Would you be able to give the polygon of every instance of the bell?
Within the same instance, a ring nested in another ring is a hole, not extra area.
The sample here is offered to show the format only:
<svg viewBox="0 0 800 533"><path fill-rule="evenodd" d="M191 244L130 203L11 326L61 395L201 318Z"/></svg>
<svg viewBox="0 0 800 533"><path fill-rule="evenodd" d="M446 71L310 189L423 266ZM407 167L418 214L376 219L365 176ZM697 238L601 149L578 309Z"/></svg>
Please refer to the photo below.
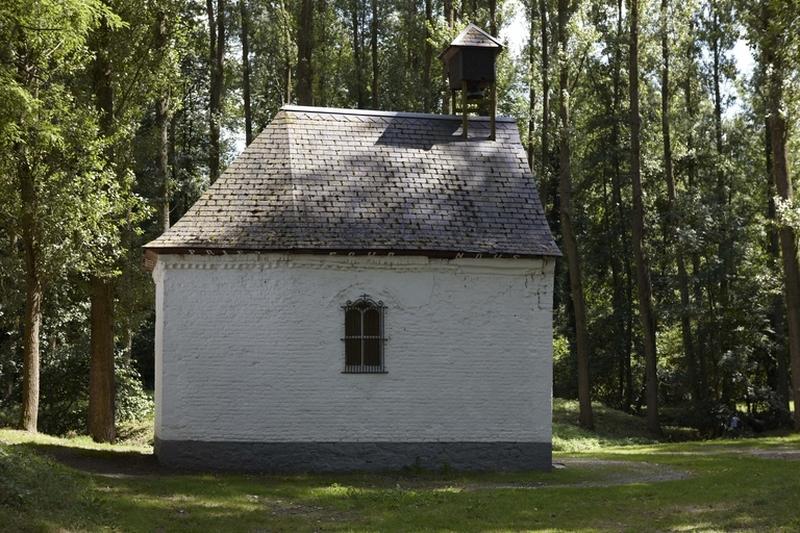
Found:
<svg viewBox="0 0 800 533"><path fill-rule="evenodd" d="M484 95L484 90L479 87L475 86L473 87L468 87L467 94L467 100L478 100L483 99Z"/></svg>
<svg viewBox="0 0 800 533"><path fill-rule="evenodd" d="M467 100L478 100L483 99L484 95L484 84L478 81L473 81L471 80L467 82L466 93Z"/></svg>

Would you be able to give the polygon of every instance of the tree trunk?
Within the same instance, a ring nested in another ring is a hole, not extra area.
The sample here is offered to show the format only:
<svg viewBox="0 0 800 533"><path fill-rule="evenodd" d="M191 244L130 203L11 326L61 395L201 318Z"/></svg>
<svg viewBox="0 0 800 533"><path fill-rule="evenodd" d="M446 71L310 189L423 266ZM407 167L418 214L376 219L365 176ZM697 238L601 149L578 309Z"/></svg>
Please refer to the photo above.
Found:
<svg viewBox="0 0 800 533"><path fill-rule="evenodd" d="M361 55L361 47L360 24L361 17L360 0L351 0L351 9L352 7L351 18L353 31L352 38L355 73L356 94L357 106L360 110L365 107L365 102L363 86L363 71Z"/></svg>
<svg viewBox="0 0 800 533"><path fill-rule="evenodd" d="M251 85L250 74L251 76L249 41L249 31L250 19L248 6L247 4L248 0L240 0L241 29L240 32L242 48L242 87L245 125L245 135L246 145L249 145L253 139L251 96Z"/></svg>
<svg viewBox="0 0 800 533"><path fill-rule="evenodd" d="M39 270L37 233L36 226L36 209L37 201L34 177L25 164L21 164L19 169L20 187L20 196L22 203L21 223L24 260L26 294L24 319L22 401L19 428L31 432L37 432L40 380L40 331L42 320L42 309L43 291L41 277Z"/></svg>
<svg viewBox="0 0 800 533"><path fill-rule="evenodd" d="M633 192L632 235L636 267L639 302L639 313L643 334L646 368L646 376L647 424L650 431L660 433L658 410L657 357L655 332L656 328L652 302L652 294L648 261L645 250L644 237L644 210L641 177L641 141L640 137L641 121L639 110L639 71L638 64L639 0L630 0L629 10L630 14L630 41L629 76L631 155L631 173Z"/></svg>
<svg viewBox="0 0 800 533"><path fill-rule="evenodd" d="M552 202L553 208L555 203L555 191L551 194L551 178L549 156L549 131L550 119L549 96L549 56L548 13L546 0L539 0L539 10L541 37L541 66L542 88L542 112L541 135L541 181L540 194L543 206L547 213L548 202Z"/></svg>
<svg viewBox="0 0 800 533"><path fill-rule="evenodd" d="M215 13L214 0L207 0L206 4L209 29L209 54L210 74L209 107L209 130L210 134L209 151L209 178L212 185L220 176L220 138L221 104L224 79L225 26L224 15L224 0L217 0L216 13Z"/></svg>
<svg viewBox="0 0 800 533"><path fill-rule="evenodd" d="M301 105L312 105L313 101L313 76L312 59L314 43L314 4L313 0L301 0L301 10L297 35L298 41L298 53L299 57L297 71L297 89L298 103Z"/></svg>
<svg viewBox="0 0 800 533"><path fill-rule="evenodd" d="M165 233L170 227L170 209L169 176L169 96L164 96L160 97L156 105L156 126L159 134L158 151L158 159L156 167L157 173L157 180L160 186L161 192L161 219L162 229Z"/></svg>
<svg viewBox="0 0 800 533"><path fill-rule="evenodd" d="M433 53L432 46L429 40L431 36L429 28L433 23L432 0L425 0L425 32L424 55L423 86L423 112L429 113L432 107L431 74L432 59Z"/></svg>
<svg viewBox="0 0 800 533"><path fill-rule="evenodd" d="M617 0L617 26L614 56L614 68L612 76L612 100L613 118L611 135L612 161L614 172L612 176L612 196L617 212L617 238L621 243L621 253L613 255L623 262L624 278L615 280L614 295L614 308L615 322L618 328L619 350L618 374L620 393L620 404L624 411L629 411L633 403L633 380L631 359L633 335L632 305L633 291L633 277L630 260L630 253L627 236L626 216L622 193L622 163L620 139L620 124L622 113L622 86L621 81L622 59L623 21L622 0Z"/></svg>
<svg viewBox="0 0 800 533"><path fill-rule="evenodd" d="M283 104L289 104L292 99L292 71L291 40L290 17L286 0L280 0L280 9L282 14L283 32L282 36L284 53L284 79L283 79L285 91Z"/></svg>
<svg viewBox="0 0 800 533"><path fill-rule="evenodd" d="M90 281L91 303L91 350L89 404L89 433L96 442L111 442L115 437L114 414L114 374L113 303L112 281L94 275Z"/></svg>
<svg viewBox="0 0 800 533"><path fill-rule="evenodd" d="M712 0L711 4L713 25L711 46L712 50L712 61L713 65L712 74L714 94L714 114L715 144L717 152L721 154L723 149L721 116L722 112L721 88L720 41L720 27L716 1Z"/></svg>
<svg viewBox="0 0 800 533"><path fill-rule="evenodd" d="M443 113L450 114L454 112L451 108L451 94L445 68L443 77L444 81L443 102ZM453 0L444 0L443 7L445 20L446 20L448 30L452 30L454 23L455 16L454 9Z"/></svg>
<svg viewBox="0 0 800 533"><path fill-rule="evenodd" d="M684 91L686 114L690 123L687 134L686 146L688 155L686 164L687 188L691 193L696 183L696 165L694 155L694 140L693 129L695 125L696 111L692 88L693 77L695 70L694 66L695 42L690 40L686 52L686 62L687 66ZM704 354L704 338L699 331L693 341L693 348L696 360L697 376L694 385L695 405L699 413L705 409L707 394L706 358ZM693 276L696 280L693 285L694 303L699 309L702 305L702 292L699 280L700 276L700 259L696 251L692 249L690 253L691 259ZM689 36L694 35L694 28L690 19L689 26Z"/></svg>
<svg viewBox="0 0 800 533"><path fill-rule="evenodd" d="M800 431L800 264L798 260L797 237L792 227L784 225L779 229L784 275L784 289L787 312L792 389L794 404L794 428ZM787 133L786 120L783 114L781 79L772 79L771 84L768 121L770 132L770 141L772 152L772 171L778 194L783 200L791 202L793 198L792 184L789 178L786 150ZM771 77L778 78L781 73L772 73Z"/></svg>
<svg viewBox="0 0 800 533"><path fill-rule="evenodd" d="M775 361L774 379L771 385L776 394L781 409L788 413L790 409L789 402L791 398L788 353L786 349L784 330L785 324L783 315L784 303L780 295L774 295L771 300L769 314L770 328L773 333L772 338L774 348L773 357ZM767 230L768 238L767 244L768 262L771 272L779 272L781 260L780 239L779 232L777 228L777 209L774 197L776 193L776 186L772 169L772 155L771 130L768 119L765 123L765 165L767 173L767 218L769 222Z"/></svg>
<svg viewBox="0 0 800 533"><path fill-rule="evenodd" d="M114 411L114 350L113 327L113 302L112 281L99 273L92 273L90 280L90 362L89 415L88 419L89 433L96 442L111 442L115 436ZM110 36L108 26L104 23L99 30L98 41L94 66L93 79L97 110L100 116L99 123L101 135L109 139L113 134L114 106L112 86L112 73L108 50ZM112 157L110 151L107 156Z"/></svg>
<svg viewBox="0 0 800 533"><path fill-rule="evenodd" d="M159 136L158 143L158 155L156 167L156 179L161 191L161 225L164 232L168 230L170 225L169 176L169 141L168 137L170 124L170 100L169 91L168 89L159 97L156 103L155 125ZM159 11L157 15L155 41L155 45L162 62L167 57L168 49L168 40L167 17L163 11Z"/></svg>
<svg viewBox="0 0 800 533"><path fill-rule="evenodd" d="M668 192L668 211L666 220L665 243L674 245L672 238L673 232L681 233L676 210L676 189L674 177L670 128L670 81L669 0L661 0L661 41L662 63L661 90L661 110L664 174ZM694 353L690 316L689 283L685 257L680 246L674 249L678 274L682 341L687 371L687 378L695 400L697 397L697 368Z"/></svg>
<svg viewBox="0 0 800 533"><path fill-rule="evenodd" d="M535 125L535 81L534 77L536 60L534 43L536 39L535 23L537 10L535 1L530 1L529 22L529 44L528 48L529 54L529 93L528 122L528 135L527 139L528 147L528 164L532 173L536 173L534 166L534 147ZM540 190L542 183L540 180Z"/></svg>
<svg viewBox="0 0 800 533"><path fill-rule="evenodd" d="M711 44L712 60L712 81L714 97L714 128L715 146L719 159L715 170L717 178L716 191L720 212L727 213L727 198L725 178L725 172L721 165L723 153L721 80L721 32L717 0L711 0L712 20ZM732 261L732 251L733 243L730 237L730 228L725 225L720 230L720 241L718 247L718 257L721 263L721 268L718 275L719 285L719 304L718 309L715 313L718 318L718 323L715 329L717 339L715 343L717 361L721 361L728 348L728 341L726 318L729 307L729 280L733 274ZM723 376L723 388L730 383L730 376ZM724 221L728 218L724 216L720 219Z"/></svg>
<svg viewBox="0 0 800 533"><path fill-rule="evenodd" d="M370 43L371 49L372 71L371 89L372 97L372 105L374 109L380 109L379 90L379 68L378 45L379 20L378 5L378 0L371 0L371 15L372 17L370 31L371 29ZM429 2L430 0L425 0Z"/></svg>
<svg viewBox="0 0 800 533"><path fill-rule="evenodd" d="M320 106L324 107L328 105L327 91L328 75L327 77L328 67L328 35L327 31L328 11L328 5L327 0L318 0L319 39L318 48L318 52L321 58L318 62L317 73L317 82L318 86L317 99Z"/></svg>
<svg viewBox="0 0 800 533"><path fill-rule="evenodd" d="M580 258L572 219L570 149L569 82L569 73L567 49L568 40L567 27L569 16L568 0L558 0L558 26L560 50L559 57L559 114L560 118L559 139L560 214L563 243L568 265L572 306L575 324L575 335L578 371L578 393L580 408L579 422L582 427L592 429L593 421L590 391L589 362L589 341L587 329L585 296L583 290Z"/></svg>
<svg viewBox="0 0 800 533"><path fill-rule="evenodd" d="M489 26L491 35L496 37L498 36L497 19L497 0L489 0L489 15L490 19Z"/></svg>

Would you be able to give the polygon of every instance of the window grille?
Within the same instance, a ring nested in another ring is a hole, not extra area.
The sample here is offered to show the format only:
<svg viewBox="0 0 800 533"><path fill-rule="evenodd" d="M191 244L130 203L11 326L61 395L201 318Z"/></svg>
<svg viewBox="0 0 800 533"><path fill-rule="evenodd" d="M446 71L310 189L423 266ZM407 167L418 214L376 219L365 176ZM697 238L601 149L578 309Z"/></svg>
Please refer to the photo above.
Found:
<svg viewBox="0 0 800 533"><path fill-rule="evenodd" d="M345 347L345 360L344 373L385 373L384 354L384 317L385 307L382 301L376 301L363 294L357 301L347 301L343 308L345 312L345 335L343 339Z"/></svg>

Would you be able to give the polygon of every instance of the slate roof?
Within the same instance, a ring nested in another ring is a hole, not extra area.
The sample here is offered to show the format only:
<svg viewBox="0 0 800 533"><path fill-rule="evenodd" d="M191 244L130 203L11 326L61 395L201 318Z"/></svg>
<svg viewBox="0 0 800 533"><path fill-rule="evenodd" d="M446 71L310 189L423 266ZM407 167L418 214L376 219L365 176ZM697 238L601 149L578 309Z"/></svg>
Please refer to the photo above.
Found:
<svg viewBox="0 0 800 533"><path fill-rule="evenodd" d="M488 47L495 48L503 48L502 43L496 38L492 36L476 25L471 23L451 42L450 46Z"/></svg>
<svg viewBox="0 0 800 533"><path fill-rule="evenodd" d="M423 255L494 254L529 256L560 256L549 230L514 120L501 117L497 119L496 141L487 140L489 130L486 118L471 118L468 141L461 138L459 117L437 115L286 106L175 225L145 247L155 252L181 253L190 249L210 251L368 252Z"/></svg>
<svg viewBox="0 0 800 533"><path fill-rule="evenodd" d="M497 39L473 23L470 23L462 32L458 34L454 40L450 43L446 49L439 54L439 58L447 60L456 49L468 47L487 48L492 48L496 49L498 53L503 49L502 43Z"/></svg>

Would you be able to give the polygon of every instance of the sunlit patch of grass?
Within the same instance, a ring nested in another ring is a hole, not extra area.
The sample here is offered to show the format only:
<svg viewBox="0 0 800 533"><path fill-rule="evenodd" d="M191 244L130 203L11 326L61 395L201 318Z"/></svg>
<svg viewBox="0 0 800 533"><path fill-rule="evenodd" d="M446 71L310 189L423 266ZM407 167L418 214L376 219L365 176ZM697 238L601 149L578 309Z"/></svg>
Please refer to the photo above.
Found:
<svg viewBox="0 0 800 533"><path fill-rule="evenodd" d="M59 437L52 436L39 433L32 433L24 431L11 429L0 429L0 443L13 444L32 444L62 446L66 445L73 448L78 448L88 450L100 450L122 452L129 452L152 453L152 446L146 443L136 442L131 443L123 442L118 444L98 443L93 441L89 436L81 435L77 436Z"/></svg>

